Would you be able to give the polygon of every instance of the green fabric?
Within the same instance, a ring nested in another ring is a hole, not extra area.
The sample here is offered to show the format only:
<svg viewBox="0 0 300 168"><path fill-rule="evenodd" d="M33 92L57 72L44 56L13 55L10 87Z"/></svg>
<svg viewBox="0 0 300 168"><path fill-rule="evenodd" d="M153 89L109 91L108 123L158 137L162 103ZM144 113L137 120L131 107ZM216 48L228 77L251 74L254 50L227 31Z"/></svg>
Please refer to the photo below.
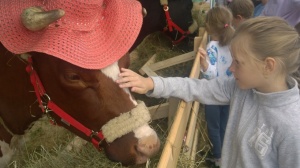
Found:
<svg viewBox="0 0 300 168"><path fill-rule="evenodd" d="M192 2L200 2L198 3L205 1L203 0L192 0Z"/></svg>

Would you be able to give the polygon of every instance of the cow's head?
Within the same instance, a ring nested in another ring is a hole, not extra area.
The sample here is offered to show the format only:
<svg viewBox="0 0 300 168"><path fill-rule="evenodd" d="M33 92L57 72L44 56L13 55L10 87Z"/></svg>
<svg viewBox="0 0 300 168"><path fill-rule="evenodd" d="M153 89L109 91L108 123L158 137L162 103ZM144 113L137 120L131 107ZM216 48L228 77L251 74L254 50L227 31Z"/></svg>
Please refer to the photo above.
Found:
<svg viewBox="0 0 300 168"><path fill-rule="evenodd" d="M62 0L48 1L32 0L28 1L10 0L0 1L0 6L6 6L7 10L0 10L0 29L0 41L11 53L20 54L26 57L30 54L29 64L26 69L29 73L42 110L47 112L49 108L54 111L63 111L64 114L49 112L50 116L58 123L77 135L102 147L110 159L121 162L126 165L130 164L143 163L159 149L159 141L155 132L149 127L148 122L150 118L144 107L137 103L127 90L121 89L115 82L122 67L128 67L129 57L120 58L126 53L137 37L142 23L142 7L137 1L127 0L97 0L93 1L79 0L66 1ZM120 126L123 121L128 123L122 128L132 128L123 132ZM142 114L148 115L148 120L143 118ZM33 74L39 75L40 81L36 78ZM34 119L29 119L24 126ZM106 139L102 138L101 131ZM45 93L40 94L44 89Z"/></svg>
<svg viewBox="0 0 300 168"><path fill-rule="evenodd" d="M129 57L127 54L117 62L103 69L95 70L90 70L81 68L54 57L40 53L31 53L33 61L33 66L41 80L46 92L54 103L80 123L91 130L96 131L101 130L102 126L112 119L119 116L123 113L129 112L136 107L137 103L127 90L121 89L115 81L117 78L121 67L128 67L129 63ZM160 144L159 140L154 130L149 127L148 123L145 123L141 126L136 128L130 132L108 143L104 140L100 147L104 148L107 156L110 160L121 162L125 165L143 163L158 151ZM87 136L76 128L71 127L56 115L52 115L57 123L63 126L73 132L87 141L91 141L91 137ZM118 121L116 128L123 123L136 124L135 121ZM129 127L131 125L124 125Z"/></svg>

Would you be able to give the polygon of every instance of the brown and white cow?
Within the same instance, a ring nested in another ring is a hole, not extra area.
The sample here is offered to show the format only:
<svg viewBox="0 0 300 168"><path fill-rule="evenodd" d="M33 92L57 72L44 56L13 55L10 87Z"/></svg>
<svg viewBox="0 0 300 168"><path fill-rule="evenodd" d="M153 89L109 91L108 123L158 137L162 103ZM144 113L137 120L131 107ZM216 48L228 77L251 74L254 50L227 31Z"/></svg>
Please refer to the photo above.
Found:
<svg viewBox="0 0 300 168"><path fill-rule="evenodd" d="M48 95L54 103L84 127L95 132L101 130L102 126L112 119L135 108L137 103L127 90L122 89L114 82L117 78L121 67L128 67L129 57L125 56L118 61L103 69L95 70L90 70L81 68L54 57L41 53L33 52L29 53L33 61L32 65L37 73L44 88ZM0 43L0 115L1 119L0 124L0 167L6 164L13 153L14 146L10 145L12 138L16 135L22 135L37 120L42 117L43 113L40 107L28 74L25 70L28 63L22 59L17 55L12 54ZM111 160L120 162L125 165L145 163L148 158L152 156L158 151L160 144L159 140L154 130L149 127L148 122L144 124L109 143L105 141L99 143L99 148L103 148L107 156ZM48 114L60 125L82 138L88 141L92 141L92 137L73 127L58 116L52 112Z"/></svg>

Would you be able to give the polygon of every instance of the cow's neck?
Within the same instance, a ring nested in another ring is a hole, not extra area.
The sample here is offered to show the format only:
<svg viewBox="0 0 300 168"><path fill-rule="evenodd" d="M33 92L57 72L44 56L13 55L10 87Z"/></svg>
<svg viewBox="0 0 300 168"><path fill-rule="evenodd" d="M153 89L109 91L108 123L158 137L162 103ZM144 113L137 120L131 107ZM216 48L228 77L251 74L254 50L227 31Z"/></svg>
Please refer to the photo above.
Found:
<svg viewBox="0 0 300 168"><path fill-rule="evenodd" d="M9 143L12 133L20 135L24 134L32 122L38 120L42 115L42 113L38 106L36 102L36 98L31 85L29 81L28 75L25 70L26 64L16 55L14 55L9 52L1 45L0 48L0 72L1 76L0 81L1 85L0 94L0 115L2 119L5 126L1 125L0 131L6 132L4 133L0 140L4 140ZM11 133L7 130L8 128ZM12 123L14 124L7 124Z"/></svg>

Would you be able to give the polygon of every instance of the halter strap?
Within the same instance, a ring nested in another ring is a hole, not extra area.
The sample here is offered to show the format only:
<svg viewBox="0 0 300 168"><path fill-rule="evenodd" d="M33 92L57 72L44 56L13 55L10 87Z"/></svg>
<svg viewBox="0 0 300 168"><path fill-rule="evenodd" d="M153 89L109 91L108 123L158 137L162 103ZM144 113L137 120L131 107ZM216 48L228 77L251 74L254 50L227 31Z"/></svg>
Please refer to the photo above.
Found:
<svg viewBox="0 0 300 168"><path fill-rule="evenodd" d="M172 21L169 11L169 7L167 2L169 1L165 0L161 0L161 4L163 7L163 9L165 13L167 24L167 25L164 29L163 31L166 32L168 29L171 33L173 30L173 28L177 30L180 34L181 32L181 37L177 40L172 40L172 44L175 45L176 45L181 42L184 38L186 38L188 34L190 34L189 30L185 31L182 29L176 24Z"/></svg>

